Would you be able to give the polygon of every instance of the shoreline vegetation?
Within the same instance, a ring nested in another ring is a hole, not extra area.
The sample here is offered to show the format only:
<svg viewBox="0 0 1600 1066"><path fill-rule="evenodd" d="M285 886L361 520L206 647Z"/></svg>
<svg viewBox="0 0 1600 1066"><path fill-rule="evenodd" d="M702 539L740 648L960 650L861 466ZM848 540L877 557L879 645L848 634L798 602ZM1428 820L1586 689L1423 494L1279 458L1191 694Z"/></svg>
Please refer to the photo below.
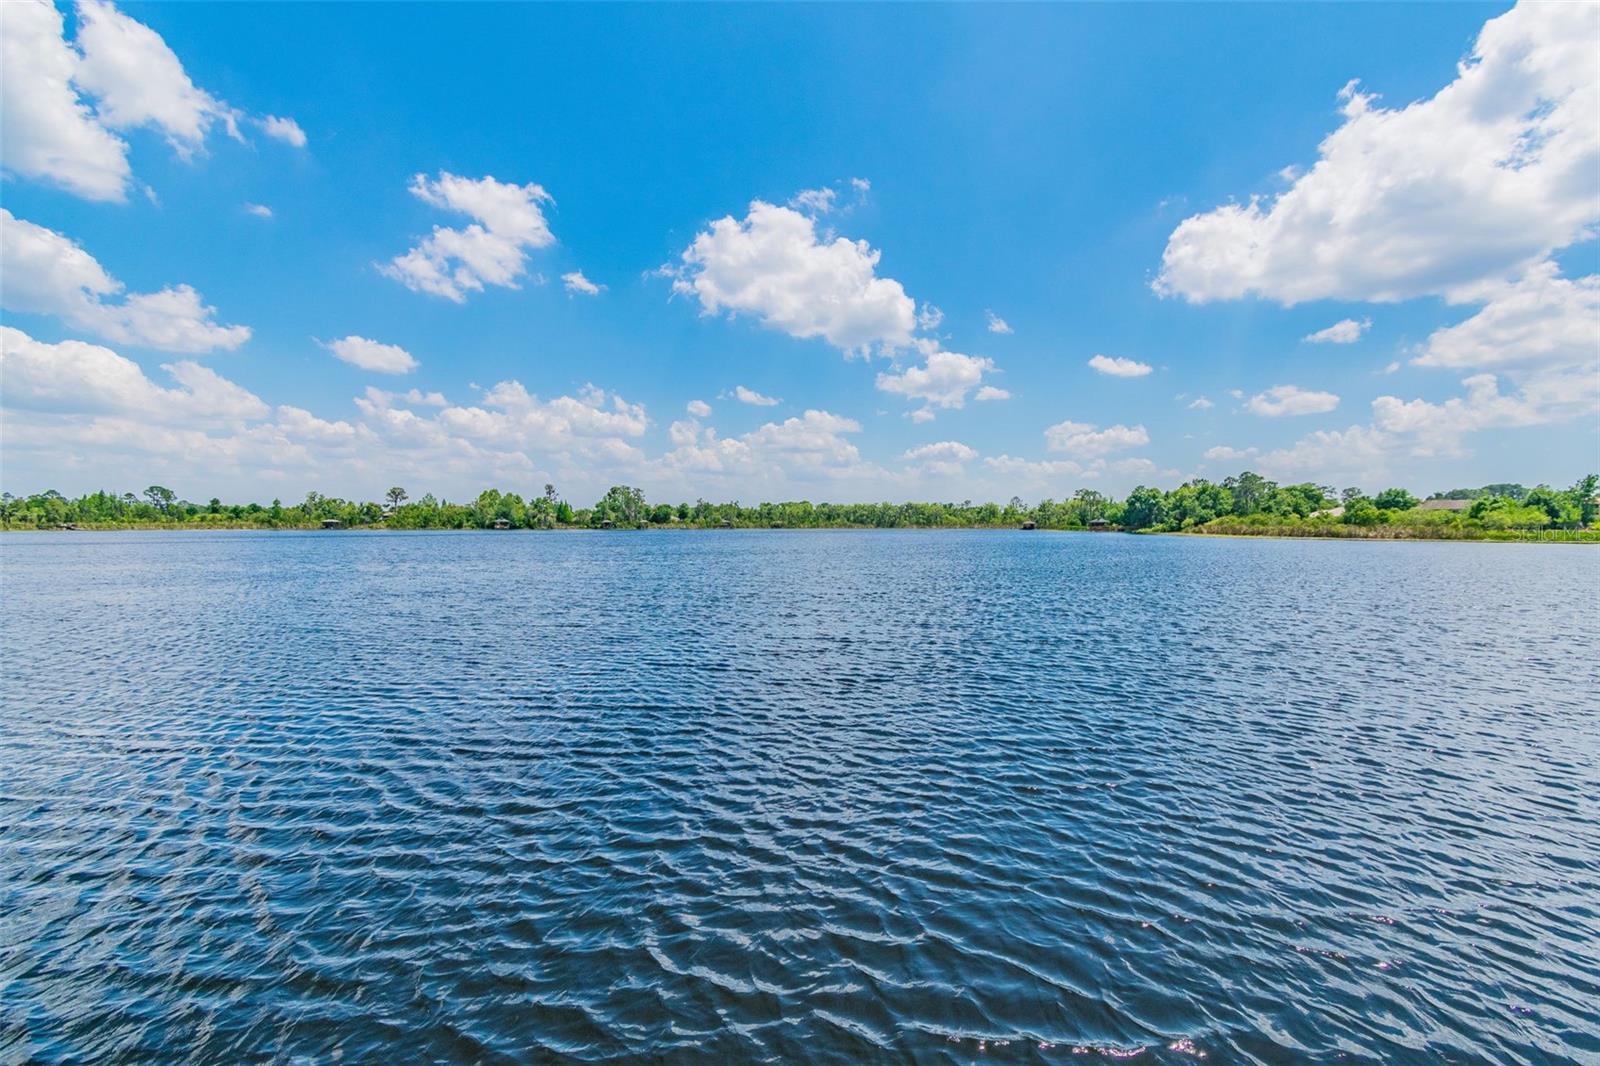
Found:
<svg viewBox="0 0 1600 1066"><path fill-rule="evenodd" d="M1341 490L1309 483L1281 485L1248 471L1216 483L1200 478L1169 491L1140 486L1121 500L1085 488L1060 501L1047 498L1032 506L1014 496L1008 503L879 503L835 504L800 501L743 506L736 502L649 503L640 489L616 485L590 508L574 508L549 484L531 498L488 488L470 503L453 503L427 495L413 501L402 487L390 488L381 502L353 502L312 492L295 504L225 504L214 498L203 505L183 500L164 486L150 485L142 494L97 492L70 499L52 490L24 497L0 496L0 527L9 530L277 529L496 530L805 528L948 529L1010 528L1349 539L1516 540L1600 543L1598 477L1591 474L1566 489L1505 483L1439 492L1422 501L1403 488L1389 488L1370 497L1355 487Z"/></svg>

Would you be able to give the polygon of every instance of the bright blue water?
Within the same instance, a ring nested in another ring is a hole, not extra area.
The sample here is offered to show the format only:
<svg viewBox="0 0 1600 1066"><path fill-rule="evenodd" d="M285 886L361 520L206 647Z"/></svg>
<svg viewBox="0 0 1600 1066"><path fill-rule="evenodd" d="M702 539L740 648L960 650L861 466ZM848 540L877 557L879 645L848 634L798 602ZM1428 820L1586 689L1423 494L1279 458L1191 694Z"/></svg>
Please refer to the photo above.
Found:
<svg viewBox="0 0 1600 1066"><path fill-rule="evenodd" d="M1566 546L1217 540L1107 535L775 531L743 533L489 534L74 534L1 536L0 1060L296 1061L1093 1062L1134 1055L1134 1062L1600 1062L1600 551Z"/></svg>

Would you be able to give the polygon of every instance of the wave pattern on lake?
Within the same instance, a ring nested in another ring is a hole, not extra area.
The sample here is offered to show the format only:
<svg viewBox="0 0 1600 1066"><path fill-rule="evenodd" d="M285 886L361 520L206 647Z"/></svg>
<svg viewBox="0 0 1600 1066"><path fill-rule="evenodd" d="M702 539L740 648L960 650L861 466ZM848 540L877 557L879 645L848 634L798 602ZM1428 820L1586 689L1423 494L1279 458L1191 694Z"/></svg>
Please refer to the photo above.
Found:
<svg viewBox="0 0 1600 1066"><path fill-rule="evenodd" d="M89 534L0 538L4 712L0 722L0 1060L794 1062L1600 1062L1600 554L1579 547L1291 542L1007 533L775 532L676 534Z"/></svg>

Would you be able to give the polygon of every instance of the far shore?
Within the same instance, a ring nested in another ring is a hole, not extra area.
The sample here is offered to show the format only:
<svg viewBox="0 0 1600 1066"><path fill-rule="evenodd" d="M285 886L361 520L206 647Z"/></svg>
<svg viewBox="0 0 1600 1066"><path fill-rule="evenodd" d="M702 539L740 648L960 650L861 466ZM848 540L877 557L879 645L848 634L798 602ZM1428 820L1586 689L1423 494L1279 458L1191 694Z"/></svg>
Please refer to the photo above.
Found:
<svg viewBox="0 0 1600 1066"><path fill-rule="evenodd" d="M1440 536L1405 527L1262 527L1260 532L1210 530L1202 527L1182 531L1063 528L1024 529L1014 525L879 526L858 525L792 526L743 525L726 527L679 523L606 528L574 525L543 528L393 528L380 524L330 529L317 526L267 526L242 523L150 524L79 524L68 527L16 527L0 529L0 534L51 534L129 532L196 533L208 532L315 533L330 536L379 533L416 534L546 534L663 532L667 533L792 532L972 532L979 531L1056 534L1164 536L1194 539L1258 539L1389 542L1445 542L1559 544L1600 544L1600 529L1564 530L1446 530Z"/></svg>
<svg viewBox="0 0 1600 1066"><path fill-rule="evenodd" d="M158 484L141 493L97 491L70 500L52 489L22 498L0 493L0 528L52 531L217 530L384 531L475 530L487 532L540 531L880 529L1167 533L1186 535L1369 540L1459 540L1576 543L1600 543L1600 475L1589 474L1566 489L1507 482L1440 492L1423 500L1398 486L1367 496L1354 486L1341 490L1308 482L1284 486L1247 470L1218 482L1197 478L1169 491L1139 485L1121 500L1089 488L1030 504L1016 495L1007 502L812 502L805 499L742 505L737 501L653 502L637 487L615 484L591 507L573 507L549 482L533 497L487 488L469 502L452 502L427 494L414 500L403 486L392 486L377 500L348 500L309 491L300 503L195 503Z"/></svg>

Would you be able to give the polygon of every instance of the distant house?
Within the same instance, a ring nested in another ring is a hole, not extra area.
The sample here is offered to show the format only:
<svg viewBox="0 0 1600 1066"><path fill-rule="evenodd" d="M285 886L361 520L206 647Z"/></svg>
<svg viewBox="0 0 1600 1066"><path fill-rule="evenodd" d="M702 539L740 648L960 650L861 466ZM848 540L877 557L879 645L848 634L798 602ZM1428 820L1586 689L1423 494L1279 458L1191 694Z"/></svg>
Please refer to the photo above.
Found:
<svg viewBox="0 0 1600 1066"><path fill-rule="evenodd" d="M732 528L731 520L723 519L719 524L719 528L728 529Z"/></svg>
<svg viewBox="0 0 1600 1066"><path fill-rule="evenodd" d="M1329 518L1340 518L1344 513L1345 509L1342 504L1334 507L1321 509L1313 512L1311 517L1316 518L1322 517Z"/></svg>
<svg viewBox="0 0 1600 1066"><path fill-rule="evenodd" d="M1022 521L1020 528L1025 531L1034 530L1037 528L1035 521L1030 520Z"/></svg>
<svg viewBox="0 0 1600 1066"><path fill-rule="evenodd" d="M600 526L601 529L611 529L615 528L615 523L611 520L607 519L601 521Z"/></svg>
<svg viewBox="0 0 1600 1066"><path fill-rule="evenodd" d="M1442 499L1424 500L1417 509L1425 511L1448 511L1457 512L1469 510L1474 501L1470 500Z"/></svg>
<svg viewBox="0 0 1600 1066"><path fill-rule="evenodd" d="M496 530L507 530L511 528L511 524L508 519L502 517L494 519L491 523L490 528Z"/></svg>
<svg viewBox="0 0 1600 1066"><path fill-rule="evenodd" d="M1111 523L1105 518L1098 517L1090 520L1088 524L1088 530L1095 532L1104 532L1112 530Z"/></svg>
<svg viewBox="0 0 1600 1066"><path fill-rule="evenodd" d="M336 530L344 528L344 523L338 519L325 519L321 521L321 528L325 530Z"/></svg>

